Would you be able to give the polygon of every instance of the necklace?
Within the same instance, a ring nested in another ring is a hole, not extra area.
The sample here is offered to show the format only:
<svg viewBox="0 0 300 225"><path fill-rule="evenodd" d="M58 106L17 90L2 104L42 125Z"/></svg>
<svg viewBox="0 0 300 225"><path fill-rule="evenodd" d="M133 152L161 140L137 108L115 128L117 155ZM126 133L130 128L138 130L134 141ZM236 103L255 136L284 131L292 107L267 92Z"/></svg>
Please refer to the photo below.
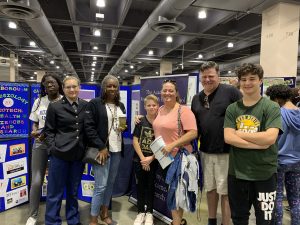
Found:
<svg viewBox="0 0 300 225"><path fill-rule="evenodd" d="M112 117L112 129L117 133L119 133L118 128L118 124L117 111L117 107L115 104L113 109L112 109L109 104L106 104L108 108L111 113Z"/></svg>

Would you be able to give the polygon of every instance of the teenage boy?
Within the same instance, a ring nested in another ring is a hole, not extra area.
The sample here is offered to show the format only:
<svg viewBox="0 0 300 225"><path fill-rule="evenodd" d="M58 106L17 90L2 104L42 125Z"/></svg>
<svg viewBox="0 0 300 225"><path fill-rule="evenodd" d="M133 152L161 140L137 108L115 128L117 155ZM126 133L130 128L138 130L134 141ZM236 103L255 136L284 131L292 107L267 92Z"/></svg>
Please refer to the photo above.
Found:
<svg viewBox="0 0 300 225"><path fill-rule="evenodd" d="M260 65L248 64L244 64L236 71L243 94L243 98L229 106L226 111L224 125L224 136L225 142L231 145L229 161L228 192L231 211L231 217L234 225L248 225L251 205L254 205L257 225L268 225L273 223L273 214L276 195L276 186L277 154L278 150L276 141L278 134L281 129L281 118L279 105L260 95L263 76L263 70Z"/></svg>

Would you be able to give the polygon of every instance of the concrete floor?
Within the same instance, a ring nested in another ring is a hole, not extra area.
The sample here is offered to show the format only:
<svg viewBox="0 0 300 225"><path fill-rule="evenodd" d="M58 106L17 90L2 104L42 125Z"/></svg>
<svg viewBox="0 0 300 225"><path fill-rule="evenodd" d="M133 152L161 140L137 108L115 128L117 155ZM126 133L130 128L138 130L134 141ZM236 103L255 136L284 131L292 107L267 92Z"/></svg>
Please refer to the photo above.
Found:
<svg viewBox="0 0 300 225"><path fill-rule="evenodd" d="M112 217L116 224L121 225L132 225L137 213L137 208L133 204L128 201L128 196L124 196L122 197L114 198L112 204ZM0 225L25 225L27 220L28 204L24 204L24 205L8 210L4 212L0 213ZM200 222L197 218L197 214L185 213L184 217L186 218L189 225L207 225L207 210L206 199L202 199L200 207ZM90 204L85 202L80 201L80 205L81 221L83 225L89 225L89 218ZM37 225L41 225L44 224L45 203L43 202L40 207L40 214ZM286 225L290 224L290 219L288 213L285 212L283 224ZM255 225L255 220L252 215L250 219L249 225ZM166 224L158 220L155 220L155 225L164 225ZM63 209L61 215L64 215L64 204L61 209ZM61 225L67 225L65 219ZM220 216L220 212L218 212L218 217Z"/></svg>

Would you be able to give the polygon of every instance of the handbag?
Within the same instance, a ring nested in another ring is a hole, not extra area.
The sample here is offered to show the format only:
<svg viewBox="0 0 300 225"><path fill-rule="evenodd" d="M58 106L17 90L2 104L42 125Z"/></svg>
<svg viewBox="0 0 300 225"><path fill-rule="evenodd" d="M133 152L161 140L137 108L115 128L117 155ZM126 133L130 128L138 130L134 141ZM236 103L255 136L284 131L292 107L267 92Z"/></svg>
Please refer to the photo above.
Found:
<svg viewBox="0 0 300 225"><path fill-rule="evenodd" d="M99 152L99 149L94 147L87 147L85 153L84 158L83 156L82 162L96 165L98 164L100 165L99 161L97 160L97 156ZM114 118L113 116L111 127L110 127L107 139L105 143L105 147L108 141L109 137L109 135L110 135L114 120Z"/></svg>

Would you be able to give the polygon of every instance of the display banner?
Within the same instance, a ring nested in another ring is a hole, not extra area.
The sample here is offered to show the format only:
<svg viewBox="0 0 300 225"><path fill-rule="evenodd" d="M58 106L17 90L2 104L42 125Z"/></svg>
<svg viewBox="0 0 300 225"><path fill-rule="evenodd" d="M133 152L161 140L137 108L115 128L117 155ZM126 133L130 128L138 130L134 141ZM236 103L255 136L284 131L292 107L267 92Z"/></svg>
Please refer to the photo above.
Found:
<svg viewBox="0 0 300 225"><path fill-rule="evenodd" d="M29 84L22 83L18 83L0 82L0 138L23 137L28 137L29 131L29 119L28 121L29 113L29 106L30 108L29 99Z"/></svg>
<svg viewBox="0 0 300 225"><path fill-rule="evenodd" d="M30 85L31 93L31 106L29 107L32 107L34 103L35 100L39 97L40 91L40 84L38 83L34 83L36 84L32 84Z"/></svg>
<svg viewBox="0 0 300 225"><path fill-rule="evenodd" d="M179 92L180 97L181 101L180 103L182 104L186 104L187 97L188 83L188 74L184 74L180 75L171 75L167 76L151 77L142 77L141 80L140 103L141 101L140 108L140 113L145 116L145 110L143 106L143 101L146 96L150 94L153 94L157 96L161 106L162 104L161 97L160 95L162 87L164 80L172 80L176 81L176 85Z"/></svg>
<svg viewBox="0 0 300 225"><path fill-rule="evenodd" d="M28 168L28 155L29 147L28 138L21 138L23 139L5 140L0 140L0 212L21 204L28 201L28 187L29 183Z"/></svg>

